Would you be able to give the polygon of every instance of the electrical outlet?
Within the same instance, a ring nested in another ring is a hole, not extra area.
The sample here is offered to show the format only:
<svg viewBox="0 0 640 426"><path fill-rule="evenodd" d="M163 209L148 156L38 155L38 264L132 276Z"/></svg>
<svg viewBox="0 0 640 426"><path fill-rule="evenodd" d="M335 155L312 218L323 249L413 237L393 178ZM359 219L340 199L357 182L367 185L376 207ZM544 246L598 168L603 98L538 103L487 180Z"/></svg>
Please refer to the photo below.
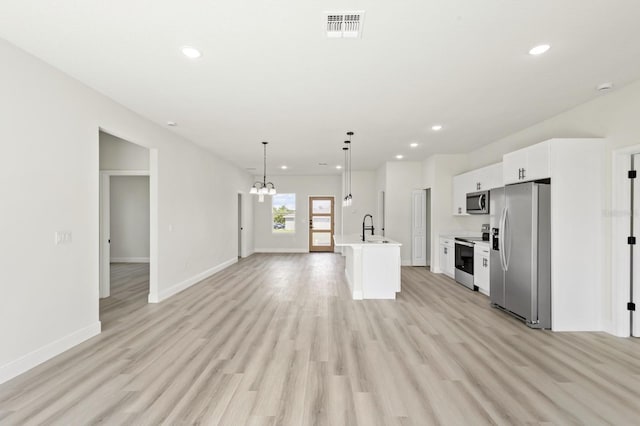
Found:
<svg viewBox="0 0 640 426"><path fill-rule="evenodd" d="M55 245L68 244L72 242L72 235L71 231L56 231L54 235L55 241Z"/></svg>

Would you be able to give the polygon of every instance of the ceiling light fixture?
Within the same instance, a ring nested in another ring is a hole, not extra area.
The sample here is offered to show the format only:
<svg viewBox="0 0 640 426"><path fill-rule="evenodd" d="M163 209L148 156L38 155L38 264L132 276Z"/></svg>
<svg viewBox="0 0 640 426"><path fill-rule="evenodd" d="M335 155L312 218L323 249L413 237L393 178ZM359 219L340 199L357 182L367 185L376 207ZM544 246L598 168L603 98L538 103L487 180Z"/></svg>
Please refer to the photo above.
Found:
<svg viewBox="0 0 640 426"><path fill-rule="evenodd" d="M604 92L608 91L612 89L614 85L612 82L608 82L598 85L596 89L599 91Z"/></svg>
<svg viewBox="0 0 640 426"><path fill-rule="evenodd" d="M414 143L416 142L410 144L411 149L412 148L414 148L418 147L418 143Z"/></svg>
<svg viewBox="0 0 640 426"><path fill-rule="evenodd" d="M282 170L286 170L288 167L286 165L282 165L281 168Z"/></svg>
<svg viewBox="0 0 640 426"><path fill-rule="evenodd" d="M438 124L436 125L434 125L430 128L434 131L438 131L442 130L443 126Z"/></svg>
<svg viewBox="0 0 640 426"><path fill-rule="evenodd" d="M336 169L342 169L342 166L340 165L336 165Z"/></svg>
<svg viewBox="0 0 640 426"><path fill-rule="evenodd" d="M266 182L266 147L269 142L262 142L264 149L264 167L263 180L262 182L256 181L250 190L250 194L255 194L259 195L258 202L264 202L264 195L275 195L276 193L275 185L271 182Z"/></svg>
<svg viewBox="0 0 640 426"><path fill-rule="evenodd" d="M187 57L191 59L197 59L201 57L202 53L197 49L193 47L189 46L185 46L181 48L182 53Z"/></svg>
<svg viewBox="0 0 640 426"><path fill-rule="evenodd" d="M399 155L401 154L395 156L395 158L399 160L404 158L403 155Z"/></svg>
<svg viewBox="0 0 640 426"><path fill-rule="evenodd" d="M344 191L346 194L343 200L343 206L351 206L353 197L351 192L352 174L352 152L351 139L355 132L350 131L346 133L349 137L350 140L344 141L345 147L344 145L343 149L345 156Z"/></svg>
<svg viewBox="0 0 640 426"><path fill-rule="evenodd" d="M529 54L534 56L543 54L549 50L551 46L548 44L544 44L536 46L529 50Z"/></svg>

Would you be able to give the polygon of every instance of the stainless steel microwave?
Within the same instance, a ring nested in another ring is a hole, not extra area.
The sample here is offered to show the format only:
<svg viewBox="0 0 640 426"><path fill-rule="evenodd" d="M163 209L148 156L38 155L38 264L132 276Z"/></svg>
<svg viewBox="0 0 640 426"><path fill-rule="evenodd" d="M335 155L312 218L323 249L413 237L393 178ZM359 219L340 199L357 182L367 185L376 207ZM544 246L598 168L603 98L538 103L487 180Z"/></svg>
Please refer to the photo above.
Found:
<svg viewBox="0 0 640 426"><path fill-rule="evenodd" d="M466 212L469 214L489 214L489 191L478 191L480 192L467 193L466 198Z"/></svg>

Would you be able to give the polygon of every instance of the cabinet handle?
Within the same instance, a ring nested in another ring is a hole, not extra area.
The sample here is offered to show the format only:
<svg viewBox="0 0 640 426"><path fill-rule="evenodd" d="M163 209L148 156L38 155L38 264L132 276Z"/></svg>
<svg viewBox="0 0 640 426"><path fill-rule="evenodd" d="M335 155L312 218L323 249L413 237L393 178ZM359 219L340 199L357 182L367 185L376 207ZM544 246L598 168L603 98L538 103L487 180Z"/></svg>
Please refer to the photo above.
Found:
<svg viewBox="0 0 640 426"><path fill-rule="evenodd" d="M444 250L444 254L447 254L447 249L445 246Z"/></svg>
<svg viewBox="0 0 640 426"><path fill-rule="evenodd" d="M519 171L518 180L521 180L522 178L522 168L519 168Z"/></svg>
<svg viewBox="0 0 640 426"><path fill-rule="evenodd" d="M523 167L522 172L522 178L525 179L526 175L526 173L525 175L526 171Z"/></svg>
<svg viewBox="0 0 640 426"><path fill-rule="evenodd" d="M462 210L461 207L458 207L458 214L461 214Z"/></svg>

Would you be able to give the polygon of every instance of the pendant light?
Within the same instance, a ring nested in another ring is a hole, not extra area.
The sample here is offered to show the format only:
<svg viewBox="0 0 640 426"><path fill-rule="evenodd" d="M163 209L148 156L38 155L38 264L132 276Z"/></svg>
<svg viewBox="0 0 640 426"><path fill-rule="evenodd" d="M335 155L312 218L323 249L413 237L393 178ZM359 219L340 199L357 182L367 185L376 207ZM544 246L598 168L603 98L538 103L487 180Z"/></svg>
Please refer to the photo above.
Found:
<svg viewBox="0 0 640 426"><path fill-rule="evenodd" d="M345 194L349 192L348 189L348 154L349 148L346 146L342 147L344 155L343 176L343 190ZM345 196L342 201L343 208L347 206L347 196Z"/></svg>
<svg viewBox="0 0 640 426"><path fill-rule="evenodd" d="M271 182L266 182L266 147L268 143L267 141L262 142L264 151L264 159L263 178L263 182L256 181L253 185L250 191L250 194L255 194L259 196L258 201L260 202L264 202L264 195L275 195L276 193L275 185Z"/></svg>
<svg viewBox="0 0 640 426"><path fill-rule="evenodd" d="M343 201L343 206L351 206L353 197L352 196L352 150L351 139L355 132L350 131L346 133L349 137L349 140L345 141L344 142L346 148L344 148L346 155L346 175L345 179L347 184L345 189L346 195Z"/></svg>

